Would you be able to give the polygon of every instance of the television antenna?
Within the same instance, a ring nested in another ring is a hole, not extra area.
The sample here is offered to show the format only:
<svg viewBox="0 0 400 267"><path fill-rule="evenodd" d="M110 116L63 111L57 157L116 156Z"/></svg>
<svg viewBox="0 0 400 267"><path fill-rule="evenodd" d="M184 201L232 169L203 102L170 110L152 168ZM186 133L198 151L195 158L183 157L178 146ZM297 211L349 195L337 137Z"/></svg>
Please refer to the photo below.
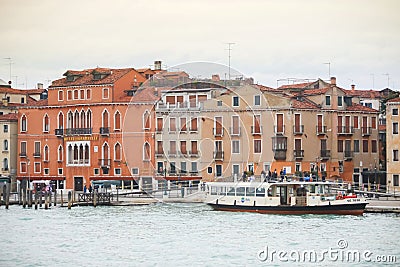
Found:
<svg viewBox="0 0 400 267"><path fill-rule="evenodd" d="M330 69L331 63L329 62L325 63L322 64L327 65L328 65L328 81L331 77L331 70Z"/></svg>
<svg viewBox="0 0 400 267"><path fill-rule="evenodd" d="M231 69L230 67L231 63L230 65L231 61L231 50L233 49L230 47L236 43L229 42L225 44L229 45L228 46L228 49L225 50L228 50L228 69L229 67L228 72L228 77L229 81L231 79L231 75L230 73Z"/></svg>
<svg viewBox="0 0 400 267"><path fill-rule="evenodd" d="M11 83L12 75L11 68L12 64L15 64L12 62L12 58L10 57L5 57L7 58L2 58L9 61L8 65L9 63L9 76L10 76L9 80Z"/></svg>

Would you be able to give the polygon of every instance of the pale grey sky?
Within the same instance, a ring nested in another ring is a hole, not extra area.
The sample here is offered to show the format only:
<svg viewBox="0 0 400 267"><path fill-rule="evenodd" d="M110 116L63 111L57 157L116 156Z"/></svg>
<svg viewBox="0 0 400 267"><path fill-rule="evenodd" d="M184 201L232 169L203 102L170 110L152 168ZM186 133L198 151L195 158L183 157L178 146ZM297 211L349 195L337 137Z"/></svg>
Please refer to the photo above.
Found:
<svg viewBox="0 0 400 267"><path fill-rule="evenodd" d="M319 78L328 79L328 65L322 63L330 62L331 76L336 76L339 85L348 89L353 82L359 88L368 89L372 88L379 89L387 87L389 73L391 88L399 89L400 85L400 1L392 0L360 1L288 0L213 1L155 0L151 1L141 0L86 0L39 0L35 1L17 0L0 0L0 78L8 82L10 75L8 57L12 58L11 73L14 87L33 88L39 82L48 85L48 81L60 78L67 69L79 69L97 67L148 67L155 60L162 60L168 67L192 61L204 61L228 64L227 42L233 42L231 54L231 66L247 76L252 76L258 82L276 88L278 78Z"/></svg>

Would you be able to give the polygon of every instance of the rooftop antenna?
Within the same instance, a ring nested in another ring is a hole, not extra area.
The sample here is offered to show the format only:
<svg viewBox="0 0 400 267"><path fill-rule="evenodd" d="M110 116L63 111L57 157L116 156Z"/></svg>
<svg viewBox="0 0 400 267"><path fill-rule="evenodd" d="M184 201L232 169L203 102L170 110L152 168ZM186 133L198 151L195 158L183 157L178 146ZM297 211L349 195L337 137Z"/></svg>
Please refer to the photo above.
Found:
<svg viewBox="0 0 400 267"><path fill-rule="evenodd" d="M328 73L329 77L328 75L328 81L331 77L331 75L330 72L331 74L330 67L331 63L329 62L325 63L322 64L328 65Z"/></svg>
<svg viewBox="0 0 400 267"><path fill-rule="evenodd" d="M236 43L229 42L225 44L229 45L228 46L228 49L225 50L228 50L228 69L229 67L228 72L228 78L230 81L231 77L230 71L231 67L230 69L231 53L231 49L232 51L231 45L233 45Z"/></svg>
<svg viewBox="0 0 400 267"><path fill-rule="evenodd" d="M6 57L8 58L4 58L4 59L9 61L9 74L10 76L9 81L11 81L12 77L11 67L13 63L12 62L12 58L10 57Z"/></svg>
<svg viewBox="0 0 400 267"><path fill-rule="evenodd" d="M390 74L388 73L384 73L386 74L381 74L387 76L387 79L388 85L387 85L389 89Z"/></svg>

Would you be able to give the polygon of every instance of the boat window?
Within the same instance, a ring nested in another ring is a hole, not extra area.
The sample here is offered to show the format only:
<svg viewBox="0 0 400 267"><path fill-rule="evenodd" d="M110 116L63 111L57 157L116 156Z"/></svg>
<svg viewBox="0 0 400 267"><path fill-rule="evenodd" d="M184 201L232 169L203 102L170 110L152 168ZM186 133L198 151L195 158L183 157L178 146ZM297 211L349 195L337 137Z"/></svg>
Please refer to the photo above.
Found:
<svg viewBox="0 0 400 267"><path fill-rule="evenodd" d="M257 188L256 192L256 196L259 197L265 197L265 188Z"/></svg>
<svg viewBox="0 0 400 267"><path fill-rule="evenodd" d="M327 185L323 186L326 187L324 189L325 193L329 193L327 194L331 193L331 187Z"/></svg>
<svg viewBox="0 0 400 267"><path fill-rule="evenodd" d="M250 196L254 197L255 195L255 188L253 187L250 187L246 188L246 196Z"/></svg>
<svg viewBox="0 0 400 267"><path fill-rule="evenodd" d="M315 193L316 189L315 191L316 187L315 189L316 186L315 185L311 185L309 191L310 189L310 193Z"/></svg>
<svg viewBox="0 0 400 267"><path fill-rule="evenodd" d="M221 195L226 195L226 187L220 187L219 190L218 194Z"/></svg>
<svg viewBox="0 0 400 267"><path fill-rule="evenodd" d="M239 187L237 188L236 189L236 196L245 196L245 187Z"/></svg>
<svg viewBox="0 0 400 267"><path fill-rule="evenodd" d="M229 189L227 195L230 196L235 196L235 188L233 187L229 187Z"/></svg>
<svg viewBox="0 0 400 267"><path fill-rule="evenodd" d="M217 195L217 191L218 187L211 187L211 195Z"/></svg>
<svg viewBox="0 0 400 267"><path fill-rule="evenodd" d="M319 194L323 194L324 192L323 188L324 190L323 185L318 185L317 189L317 193Z"/></svg>

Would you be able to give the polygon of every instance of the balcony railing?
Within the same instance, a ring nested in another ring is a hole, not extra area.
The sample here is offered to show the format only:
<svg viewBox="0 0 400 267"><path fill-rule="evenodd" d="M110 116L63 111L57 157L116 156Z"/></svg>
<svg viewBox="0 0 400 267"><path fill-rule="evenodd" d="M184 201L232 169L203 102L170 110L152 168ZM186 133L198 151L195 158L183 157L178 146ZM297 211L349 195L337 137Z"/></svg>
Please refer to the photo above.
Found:
<svg viewBox="0 0 400 267"><path fill-rule="evenodd" d="M177 152L175 151L168 151L168 156L171 157L176 157L177 156Z"/></svg>
<svg viewBox="0 0 400 267"><path fill-rule="evenodd" d="M281 126L275 125L274 126L274 132L275 134L279 134L283 135L285 132L285 125L279 125Z"/></svg>
<svg viewBox="0 0 400 267"><path fill-rule="evenodd" d="M191 176L196 176L200 173L196 170L193 170L189 172Z"/></svg>
<svg viewBox="0 0 400 267"><path fill-rule="evenodd" d="M286 149L275 149L274 151L273 149L274 155L274 159L277 160L285 160L286 158Z"/></svg>
<svg viewBox="0 0 400 267"><path fill-rule="evenodd" d="M160 158L160 157L164 157L164 152L162 151L156 151L155 153L155 157Z"/></svg>
<svg viewBox="0 0 400 267"><path fill-rule="evenodd" d="M222 136L223 136L223 129L222 127L220 128L213 128L213 134L215 137Z"/></svg>
<svg viewBox="0 0 400 267"><path fill-rule="evenodd" d="M305 133L304 132L304 125L294 125L293 128L293 133L296 135Z"/></svg>
<svg viewBox="0 0 400 267"><path fill-rule="evenodd" d="M65 135L88 135L92 134L92 128L66 128L64 132Z"/></svg>
<svg viewBox="0 0 400 267"><path fill-rule="evenodd" d="M252 135L258 135L262 134L262 126L257 126L259 127L253 126L251 126L251 131Z"/></svg>
<svg viewBox="0 0 400 267"><path fill-rule="evenodd" d="M352 126L338 126L338 134L341 135L350 135L354 134L354 127Z"/></svg>
<svg viewBox="0 0 400 267"><path fill-rule="evenodd" d="M188 153L187 151L180 151L179 154L180 157L187 157Z"/></svg>
<svg viewBox="0 0 400 267"><path fill-rule="evenodd" d="M299 158L303 158L304 156L304 150L294 150L294 157L298 159Z"/></svg>
<svg viewBox="0 0 400 267"><path fill-rule="evenodd" d="M110 167L111 163L111 159L99 159L99 165L102 167Z"/></svg>
<svg viewBox="0 0 400 267"><path fill-rule="evenodd" d="M18 154L20 155L18 156L22 157L26 157L27 156L26 152L22 152Z"/></svg>
<svg viewBox="0 0 400 267"><path fill-rule="evenodd" d="M41 153L39 152L34 152L33 155L33 157L38 158L42 157L41 156Z"/></svg>
<svg viewBox="0 0 400 267"><path fill-rule="evenodd" d="M354 152L349 150L345 150L344 153L344 159L347 160L351 160L354 156Z"/></svg>
<svg viewBox="0 0 400 267"><path fill-rule="evenodd" d="M157 110L168 110L181 109L194 110L198 110L201 108L202 104L203 103L197 102L179 102L174 104L166 103L159 102L156 107Z"/></svg>
<svg viewBox="0 0 400 267"><path fill-rule="evenodd" d="M55 129L55 135L58 136L63 136L64 134L64 129L60 128L59 129Z"/></svg>
<svg viewBox="0 0 400 267"><path fill-rule="evenodd" d="M189 153L190 157L198 157L199 156L199 152L197 151L190 151Z"/></svg>
<svg viewBox="0 0 400 267"><path fill-rule="evenodd" d="M100 127L100 135L109 135L110 131L110 128L108 127Z"/></svg>
<svg viewBox="0 0 400 267"><path fill-rule="evenodd" d="M327 126L316 126L316 134L319 135L323 135L327 133Z"/></svg>
<svg viewBox="0 0 400 267"><path fill-rule="evenodd" d="M214 151L214 160L224 160L224 151Z"/></svg>
<svg viewBox="0 0 400 267"><path fill-rule="evenodd" d="M329 150L320 150L320 155L321 159L325 160L330 158L331 156L331 151Z"/></svg>
<svg viewBox="0 0 400 267"><path fill-rule="evenodd" d="M363 136L367 136L371 135L372 131L372 127L361 127L362 133Z"/></svg>

